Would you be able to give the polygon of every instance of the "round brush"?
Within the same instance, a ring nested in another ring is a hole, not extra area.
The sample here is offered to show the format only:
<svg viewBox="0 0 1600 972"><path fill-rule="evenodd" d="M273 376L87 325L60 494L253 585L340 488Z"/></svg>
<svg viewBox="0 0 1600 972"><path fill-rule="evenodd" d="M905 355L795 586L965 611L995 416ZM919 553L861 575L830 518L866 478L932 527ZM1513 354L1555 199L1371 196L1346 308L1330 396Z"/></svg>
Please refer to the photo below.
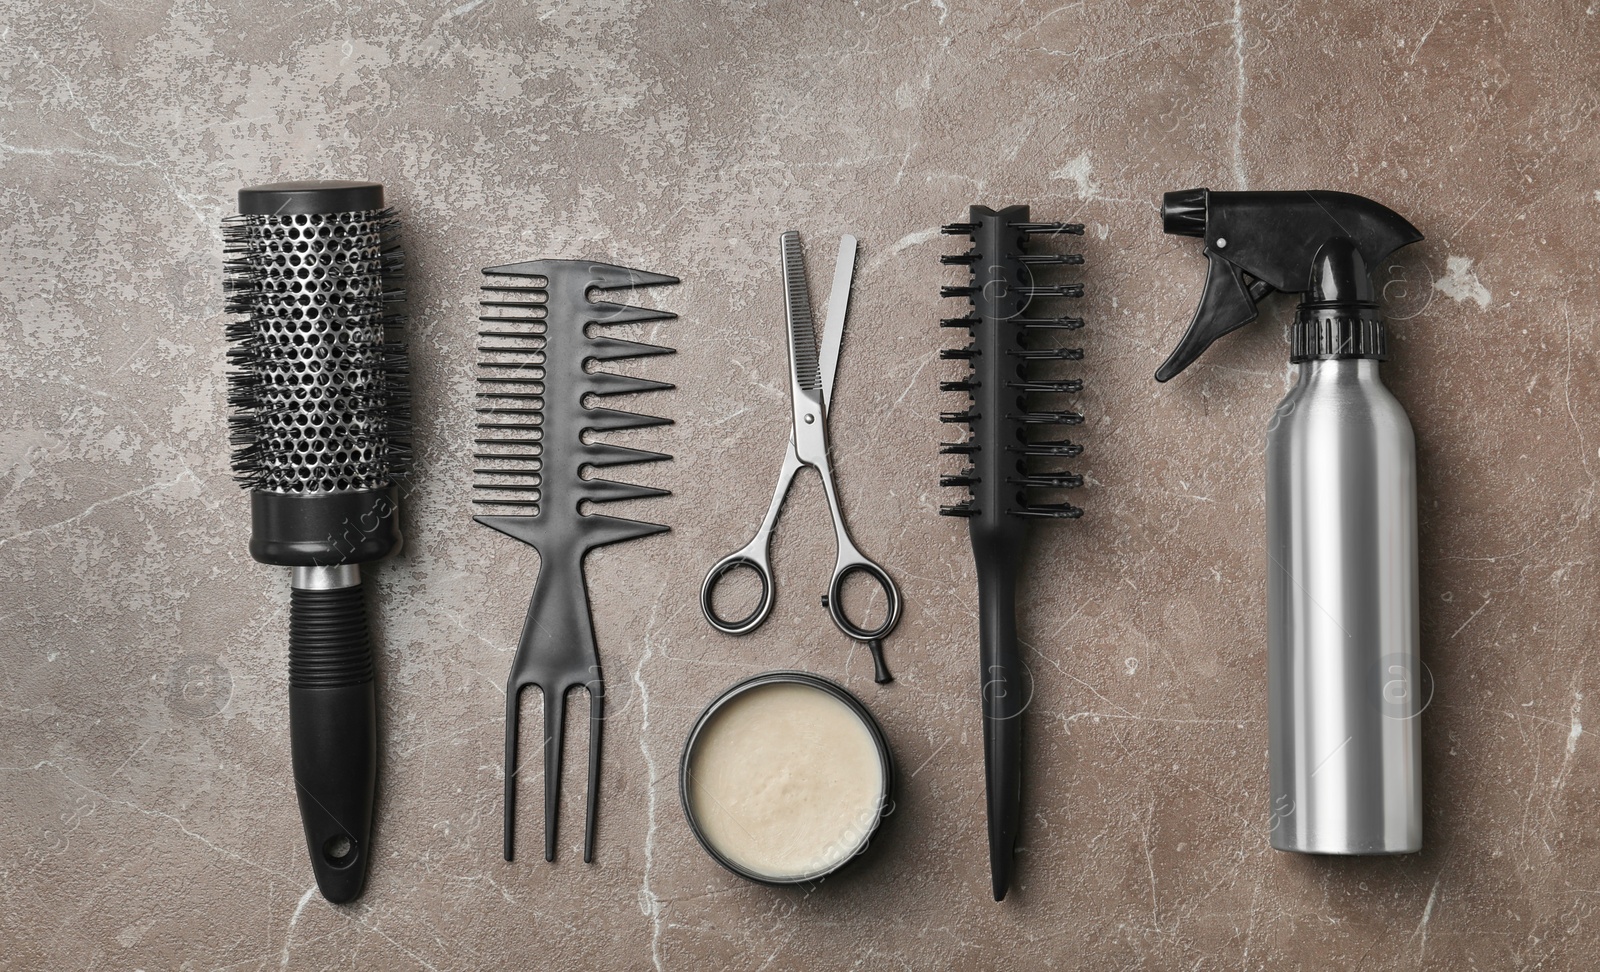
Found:
<svg viewBox="0 0 1600 972"><path fill-rule="evenodd" d="M352 900L363 891L371 848L377 758L373 659L359 565L390 555L401 546L396 479L409 459L404 345L398 342L401 256L395 214L384 206L382 185L368 182L292 182L246 188L239 192L239 214L224 220L228 312L244 316L228 325L233 471L252 496L251 555L260 562L292 568L289 645L291 755L301 815L316 881L323 896L334 903Z"/></svg>

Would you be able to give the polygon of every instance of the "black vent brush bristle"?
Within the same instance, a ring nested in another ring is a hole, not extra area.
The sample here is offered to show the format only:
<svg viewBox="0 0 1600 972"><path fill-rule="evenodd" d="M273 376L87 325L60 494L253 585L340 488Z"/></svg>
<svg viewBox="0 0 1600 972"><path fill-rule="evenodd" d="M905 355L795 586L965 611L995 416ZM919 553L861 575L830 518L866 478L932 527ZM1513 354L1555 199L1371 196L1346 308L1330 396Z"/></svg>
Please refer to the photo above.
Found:
<svg viewBox="0 0 1600 972"><path fill-rule="evenodd" d="M504 858L513 860L520 692L531 686L541 690L544 711L545 859L554 860L566 694L576 688L588 689L590 722L584 861L593 860L604 687L590 612L583 563L588 550L665 531L668 527L582 511L583 504L668 495L666 490L582 476L582 470L671 458L661 454L585 439L586 434L668 424L671 420L589 405L589 398L672 388L664 383L587 369L585 364L671 353L673 349L590 333L591 326L673 319L671 312L589 300L588 292L677 283L677 278L586 261L542 260L485 269L479 349L479 429L474 448L476 521L535 547L541 563L506 692Z"/></svg>
<svg viewBox="0 0 1600 972"><path fill-rule="evenodd" d="M359 564L387 557L401 546L396 480L410 463L406 354L400 339L399 282L402 260L394 211L385 207L382 185L366 182L298 182L245 188L239 192L239 214L224 221L227 312L243 316L227 327L233 463L236 476L252 496L251 555L260 562L292 568L289 645L291 755L301 815L317 885L326 899L342 903L361 895L370 859L377 762L374 673Z"/></svg>
<svg viewBox="0 0 1600 972"><path fill-rule="evenodd" d="M974 205L967 222L944 226L944 234L969 236L973 243L965 253L942 256L941 263L970 267L968 284L942 287L941 296L967 300L969 313L941 321L944 326L969 330L969 344L941 352L944 358L970 362L966 377L941 383L941 390L968 394L967 408L940 416L944 422L968 426L967 437L941 446L941 453L964 456L968 464L960 473L941 477L941 486L965 488L969 497L940 511L945 515L964 517L968 522L979 586L982 696L990 860L994 899L1002 900L1009 886L1020 816L1021 721L1030 691L1016 637L1015 591L1030 525L1040 519L1080 517L1082 510L1061 499L1061 492L1081 485L1081 477L1063 468L1063 461L1080 455L1081 447L1063 435L1063 427L1081 424L1083 415L1068 408L1063 399L1081 390L1081 379L1059 376L1060 363L1082 360L1082 350L1060 347L1052 337L1082 327L1082 320L1048 309L1057 299L1081 297L1083 285L1039 282L1035 274L1044 267L1082 264L1080 255L1028 252L1030 238L1082 234L1081 224L1031 223L1027 206L1014 206L998 211Z"/></svg>

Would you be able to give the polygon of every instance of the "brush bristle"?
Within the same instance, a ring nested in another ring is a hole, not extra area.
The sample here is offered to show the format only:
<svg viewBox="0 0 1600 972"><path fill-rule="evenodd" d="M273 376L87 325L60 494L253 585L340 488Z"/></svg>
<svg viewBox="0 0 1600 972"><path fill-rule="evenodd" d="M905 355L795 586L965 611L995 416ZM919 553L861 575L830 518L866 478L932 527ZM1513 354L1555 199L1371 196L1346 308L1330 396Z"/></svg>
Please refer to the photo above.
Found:
<svg viewBox="0 0 1600 972"><path fill-rule="evenodd" d="M395 213L387 209L317 215L235 215L224 220L226 311L241 317L226 325L232 464L236 479L247 489L291 493L311 493L382 488L406 472L411 462L408 367L402 332L400 276L404 268Z"/></svg>

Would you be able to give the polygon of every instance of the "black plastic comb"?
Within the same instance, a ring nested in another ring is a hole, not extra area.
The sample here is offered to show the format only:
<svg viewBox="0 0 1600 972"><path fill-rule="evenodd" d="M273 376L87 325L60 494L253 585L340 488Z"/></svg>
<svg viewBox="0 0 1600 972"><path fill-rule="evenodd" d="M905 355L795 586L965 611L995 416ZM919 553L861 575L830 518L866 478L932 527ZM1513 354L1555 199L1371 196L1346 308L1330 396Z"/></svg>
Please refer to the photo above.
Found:
<svg viewBox="0 0 1600 972"><path fill-rule="evenodd" d="M668 348L590 333L590 327L676 318L671 312L589 300L588 292L678 283L673 277L580 260L540 260L485 269L479 349L478 436L474 441L475 504L488 511L474 520L535 547L541 565L506 691L504 857L513 860L520 691L535 685L544 699L545 859L554 860L566 693L581 686L590 692L590 723L584 861L593 859L604 689L582 563L589 550L669 530L666 526L581 511L584 503L669 495L666 490L582 476L583 469L668 459L669 455L585 440L585 434L665 424L671 420L588 405L587 398L672 388L671 384L586 369L587 363L672 353Z"/></svg>
<svg viewBox="0 0 1600 972"><path fill-rule="evenodd" d="M941 415L943 421L970 427L966 439L942 445L941 453L965 456L970 464L958 474L941 477L941 485L968 489L969 499L940 509L942 514L967 518L979 585L982 696L991 874L995 901L1002 900L1008 888L1020 815L1021 719L1029 693L1016 637L1015 590L1030 523L1042 518L1077 518L1083 511L1060 498L1060 491L1081 486L1081 477L1061 468L1061 461L1078 456L1082 448L1063 435L1061 428L1082 423L1083 415L1062 405L1061 398L1081 390L1081 380L1044 372L1055 362L1082 360L1081 350L1056 346L1050 336L1082 327L1081 319L1038 308L1044 301L1082 296L1081 284L1047 284L1034 280L1035 267L1082 264L1082 256L1026 252L1030 236L1081 235L1081 224L1030 222L1028 206L1014 206L998 211L974 205L967 222L944 226L945 234L970 236L973 245L964 253L942 257L941 263L970 267L969 284L942 287L942 296L969 300L970 313L941 321L944 326L969 328L971 343L942 353L945 358L971 362L968 376L941 384L941 389L969 394L969 407Z"/></svg>

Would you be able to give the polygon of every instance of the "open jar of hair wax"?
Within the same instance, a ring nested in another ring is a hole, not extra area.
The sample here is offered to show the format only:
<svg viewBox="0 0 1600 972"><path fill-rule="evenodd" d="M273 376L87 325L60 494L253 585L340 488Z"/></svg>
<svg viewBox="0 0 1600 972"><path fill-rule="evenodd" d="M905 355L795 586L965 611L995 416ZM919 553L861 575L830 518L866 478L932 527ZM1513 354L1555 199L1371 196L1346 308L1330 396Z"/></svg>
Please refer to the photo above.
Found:
<svg viewBox="0 0 1600 972"><path fill-rule="evenodd" d="M732 686L706 708L688 735L680 767L680 796L692 832L712 857L734 873L754 881L782 886L815 881L837 871L864 850L893 801L894 765L881 728L858 698L832 681L803 672L781 671L759 675Z"/></svg>

